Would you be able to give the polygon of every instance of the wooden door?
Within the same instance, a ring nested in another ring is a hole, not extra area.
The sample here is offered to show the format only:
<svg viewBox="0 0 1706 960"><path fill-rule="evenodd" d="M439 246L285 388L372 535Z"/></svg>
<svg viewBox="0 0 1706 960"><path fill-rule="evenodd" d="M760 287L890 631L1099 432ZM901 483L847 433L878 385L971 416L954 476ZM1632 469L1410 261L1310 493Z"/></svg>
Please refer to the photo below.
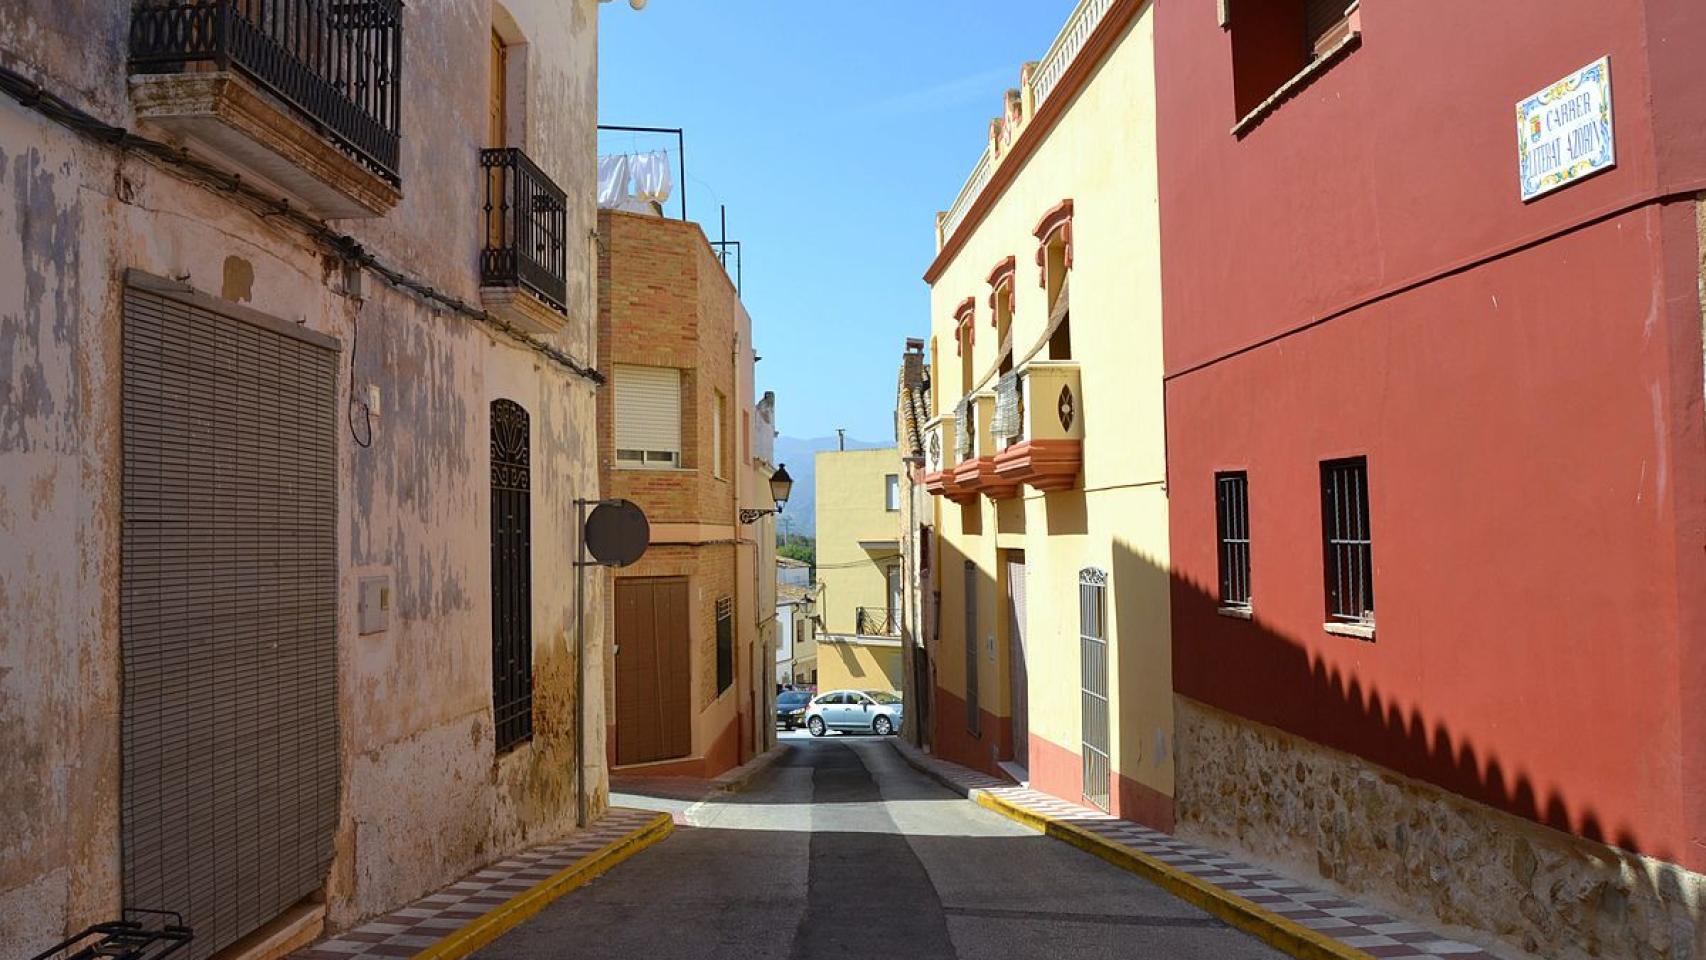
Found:
<svg viewBox="0 0 1706 960"><path fill-rule="evenodd" d="M505 146L507 125L506 97L507 79L507 50L500 36L494 31L491 35L490 88L489 93L487 146L494 148Z"/></svg>
<svg viewBox="0 0 1706 960"><path fill-rule="evenodd" d="M1006 574L1008 598L1009 673L1011 712L1012 760L1021 767L1028 767L1028 674L1026 640L1026 565L1024 551L1007 551Z"/></svg>
<svg viewBox="0 0 1706 960"><path fill-rule="evenodd" d="M494 31L491 35L491 47L489 77L487 146L494 149L506 146L507 116L507 50L500 36ZM504 169L494 166L487 170L487 246L494 249L504 248L505 224L510 204L505 195Z"/></svg>
<svg viewBox="0 0 1706 960"><path fill-rule="evenodd" d="M685 757L691 753L691 723L689 685L690 649L687 582L682 579L628 579L617 579L615 594L616 728L617 764L624 765Z"/></svg>

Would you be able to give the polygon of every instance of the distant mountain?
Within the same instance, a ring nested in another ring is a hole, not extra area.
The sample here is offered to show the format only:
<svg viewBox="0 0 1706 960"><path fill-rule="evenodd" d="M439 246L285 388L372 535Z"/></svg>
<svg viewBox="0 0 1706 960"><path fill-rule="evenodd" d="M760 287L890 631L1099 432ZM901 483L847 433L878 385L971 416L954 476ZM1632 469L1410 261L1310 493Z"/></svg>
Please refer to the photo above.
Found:
<svg viewBox="0 0 1706 960"><path fill-rule="evenodd" d="M795 484L778 528L794 534L815 536L815 452L837 450L837 440L834 436L805 439L778 436L775 441L775 462L786 465ZM849 438L845 444L847 450L870 449L892 446L892 442L867 442Z"/></svg>

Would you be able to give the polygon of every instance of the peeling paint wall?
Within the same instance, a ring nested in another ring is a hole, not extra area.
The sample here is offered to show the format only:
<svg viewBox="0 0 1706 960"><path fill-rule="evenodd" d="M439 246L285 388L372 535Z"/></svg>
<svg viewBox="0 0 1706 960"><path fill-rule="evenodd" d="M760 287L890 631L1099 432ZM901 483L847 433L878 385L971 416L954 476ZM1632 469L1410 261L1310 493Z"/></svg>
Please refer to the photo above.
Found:
<svg viewBox="0 0 1706 960"><path fill-rule="evenodd" d="M377 417L356 408L339 428L341 563L338 673L341 791L335 861L326 886L329 921L339 927L398 904L503 853L569 830L575 821L573 498L597 495L593 385L466 319L439 312L367 275L364 301L341 296L339 276L301 236L161 169L81 137L6 99L0 108L0 744L0 956L30 955L71 929L115 915L119 905L120 303L123 271L135 267L336 337L341 343L340 403L378 390ZM484 136L491 9L486 2L409 4L404 25L402 204L382 219L334 223L384 260L467 302L478 302L481 183L476 157ZM553 341L572 356L592 356L597 0L512 0L505 7L526 44L524 150L570 195L569 322ZM501 396L522 404L531 416L535 733L531 742L496 758L492 723L488 404ZM124 77L130 4L33 0L0 9L0 60L108 122L134 127ZM588 778L596 810L605 804L602 665L596 646L587 663ZM389 575L395 599L385 633L356 635L358 578ZM590 580L586 636L602 637L600 585Z"/></svg>

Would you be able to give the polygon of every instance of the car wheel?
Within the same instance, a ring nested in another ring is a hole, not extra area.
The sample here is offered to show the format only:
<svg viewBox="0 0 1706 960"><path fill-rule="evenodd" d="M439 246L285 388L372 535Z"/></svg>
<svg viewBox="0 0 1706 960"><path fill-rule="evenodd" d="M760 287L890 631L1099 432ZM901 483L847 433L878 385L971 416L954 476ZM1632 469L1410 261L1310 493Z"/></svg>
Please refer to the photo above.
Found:
<svg viewBox="0 0 1706 960"><path fill-rule="evenodd" d="M888 717L884 716L878 716L873 723L873 730L876 735L881 736L886 736L892 733L892 723Z"/></svg>
<svg viewBox="0 0 1706 960"><path fill-rule="evenodd" d="M815 737L822 737L826 731L825 725L821 718L814 716L808 720L807 727L811 735Z"/></svg>

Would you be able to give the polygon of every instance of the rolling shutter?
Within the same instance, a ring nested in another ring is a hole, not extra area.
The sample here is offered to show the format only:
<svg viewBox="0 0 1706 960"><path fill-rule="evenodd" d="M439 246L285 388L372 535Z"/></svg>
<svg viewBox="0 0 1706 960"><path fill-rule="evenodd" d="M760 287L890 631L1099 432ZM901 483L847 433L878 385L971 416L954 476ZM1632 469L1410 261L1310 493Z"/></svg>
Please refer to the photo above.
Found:
<svg viewBox="0 0 1706 960"><path fill-rule="evenodd" d="M268 922L325 884L337 819L338 759L336 652L338 568L337 527L336 341L286 323L250 313L133 273L127 280L123 315L121 652L123 660L121 838L124 906L179 911L196 933L189 955L205 958Z"/></svg>
<svg viewBox="0 0 1706 960"><path fill-rule="evenodd" d="M634 460L630 452L641 452L647 455L670 454L670 462L679 464L681 445L681 374L677 368L615 365L616 448L618 460Z"/></svg>

